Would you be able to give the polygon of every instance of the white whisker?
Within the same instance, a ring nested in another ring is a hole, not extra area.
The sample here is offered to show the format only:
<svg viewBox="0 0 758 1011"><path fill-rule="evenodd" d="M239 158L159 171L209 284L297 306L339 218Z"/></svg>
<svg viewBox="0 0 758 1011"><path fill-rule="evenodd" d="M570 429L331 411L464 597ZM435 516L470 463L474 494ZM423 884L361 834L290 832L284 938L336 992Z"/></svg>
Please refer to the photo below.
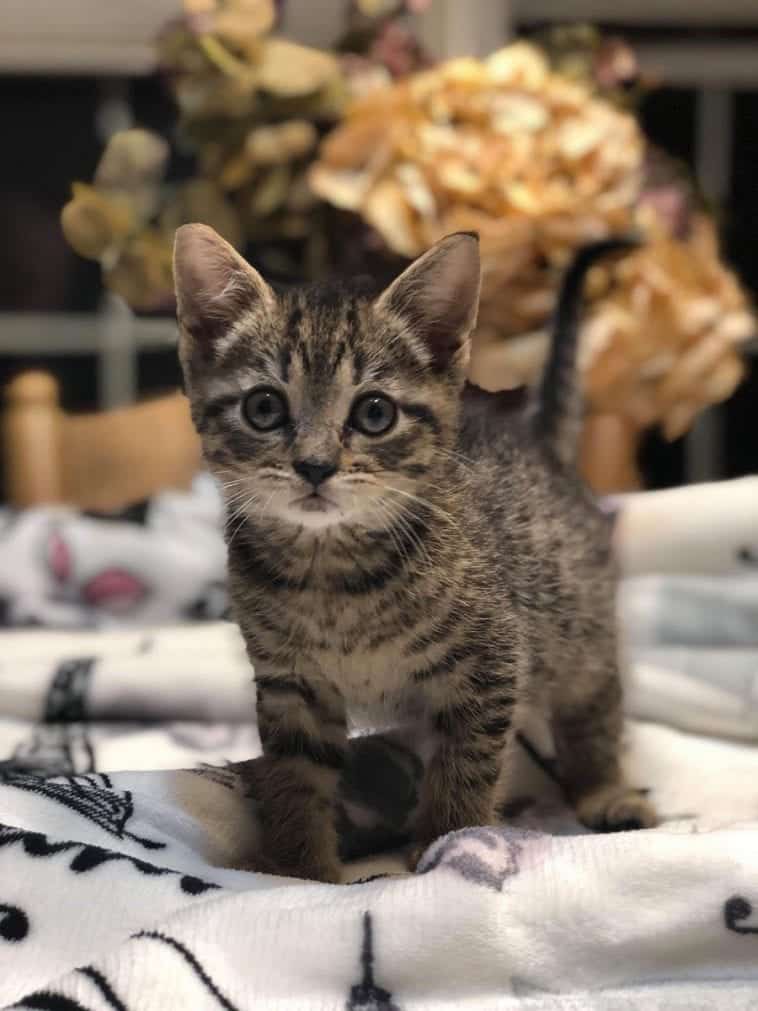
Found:
<svg viewBox="0 0 758 1011"><path fill-rule="evenodd" d="M456 520L447 511L426 499L422 497L395 487L382 483L381 486L384 490L404 497L428 509L434 514L446 522L456 526L458 525Z"/></svg>

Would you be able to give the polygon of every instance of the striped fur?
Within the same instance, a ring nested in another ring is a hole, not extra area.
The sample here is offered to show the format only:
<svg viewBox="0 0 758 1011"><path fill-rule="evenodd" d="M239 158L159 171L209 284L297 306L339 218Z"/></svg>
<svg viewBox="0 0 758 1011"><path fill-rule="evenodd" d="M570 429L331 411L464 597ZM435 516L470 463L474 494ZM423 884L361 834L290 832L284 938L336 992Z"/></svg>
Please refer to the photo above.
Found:
<svg viewBox="0 0 758 1011"><path fill-rule="evenodd" d="M227 494L230 585L234 609L256 672L259 722L266 760L255 785L262 812L265 869L333 881L339 873L333 801L344 758L348 720L361 712L374 721L409 712L431 724L438 748L428 765L416 834L420 846L453 829L491 822L515 733L531 706L550 709L566 790L584 821L598 829L652 824L653 813L639 794L624 784L619 767L620 691L617 674L610 527L551 440L560 428L558 407L543 439L540 417L502 409L499 398L465 388L466 340L475 320L479 275L476 241L465 234L444 239L378 298L363 290L321 285L277 294L220 239L203 226L187 226L178 232L175 264L183 366L192 409L208 462ZM243 398L258 385L281 391L290 405L289 421L276 431L258 432L244 419ZM349 424L352 403L367 391L389 395L397 406L396 425L379 438L363 434ZM319 460L337 468L323 488L334 504L314 515L296 504L307 490L292 465L301 460Z"/></svg>

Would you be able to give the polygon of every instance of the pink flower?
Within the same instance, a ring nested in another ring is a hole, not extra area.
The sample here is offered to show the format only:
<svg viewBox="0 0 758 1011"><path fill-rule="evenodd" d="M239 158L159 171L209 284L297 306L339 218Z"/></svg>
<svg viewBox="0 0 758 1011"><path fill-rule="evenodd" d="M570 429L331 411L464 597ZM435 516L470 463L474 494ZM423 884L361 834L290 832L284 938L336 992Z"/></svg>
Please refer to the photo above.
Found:
<svg viewBox="0 0 758 1011"><path fill-rule="evenodd" d="M47 558L49 567L56 580L60 583L66 582L71 575L72 563L71 551L63 538L57 530L53 530L49 536L47 547Z"/></svg>
<svg viewBox="0 0 758 1011"><path fill-rule="evenodd" d="M113 612L122 613L135 607L148 592L148 588L145 583L124 569L112 568L101 572L90 580L82 589L82 596L88 605L105 609Z"/></svg>
<svg viewBox="0 0 758 1011"><path fill-rule="evenodd" d="M600 87L610 89L633 83L639 78L639 67L636 55L632 48L620 38L609 38L602 41L595 52L593 58L593 69L595 78Z"/></svg>
<svg viewBox="0 0 758 1011"><path fill-rule="evenodd" d="M371 45L369 54L370 58L383 64L394 77L401 77L411 73L427 63L417 40L407 26L396 20L390 20L384 25Z"/></svg>

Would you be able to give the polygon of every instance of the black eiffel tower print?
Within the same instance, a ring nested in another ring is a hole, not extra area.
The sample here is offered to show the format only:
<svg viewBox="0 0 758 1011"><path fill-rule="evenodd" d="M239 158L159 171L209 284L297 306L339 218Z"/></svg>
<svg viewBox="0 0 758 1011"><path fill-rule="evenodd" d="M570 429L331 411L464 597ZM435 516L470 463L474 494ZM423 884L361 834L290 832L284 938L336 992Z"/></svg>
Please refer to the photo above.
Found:
<svg viewBox="0 0 758 1011"><path fill-rule="evenodd" d="M374 976L373 925L371 913L366 911L363 917L363 940L361 956L363 975L361 982L352 986L346 1006L346 1011L403 1011L400 1007L393 1002L391 993L375 983Z"/></svg>

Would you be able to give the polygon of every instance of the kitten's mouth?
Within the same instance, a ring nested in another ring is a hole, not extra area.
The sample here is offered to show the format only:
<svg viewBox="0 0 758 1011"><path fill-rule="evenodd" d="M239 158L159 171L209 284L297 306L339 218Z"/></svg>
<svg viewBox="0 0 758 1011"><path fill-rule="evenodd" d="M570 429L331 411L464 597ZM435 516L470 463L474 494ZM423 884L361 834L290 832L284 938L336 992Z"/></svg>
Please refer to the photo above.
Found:
<svg viewBox="0 0 758 1011"><path fill-rule="evenodd" d="M314 491L305 496L295 500L291 504L302 511L312 513L323 513L338 508L336 504L319 493Z"/></svg>

